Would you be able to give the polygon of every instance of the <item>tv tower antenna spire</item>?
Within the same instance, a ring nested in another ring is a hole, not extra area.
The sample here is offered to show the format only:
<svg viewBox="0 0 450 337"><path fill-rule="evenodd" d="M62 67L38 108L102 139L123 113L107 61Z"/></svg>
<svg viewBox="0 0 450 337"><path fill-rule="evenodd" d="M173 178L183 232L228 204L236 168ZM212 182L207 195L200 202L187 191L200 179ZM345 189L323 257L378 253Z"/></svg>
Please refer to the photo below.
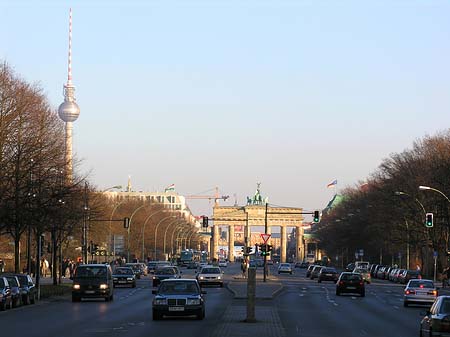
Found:
<svg viewBox="0 0 450 337"><path fill-rule="evenodd" d="M67 179L71 182L72 178L72 123L79 117L80 111L75 98L75 88L72 83L72 9L70 9L69 16L69 41L68 64L68 75L67 84L64 85L64 102L59 107L58 112L59 116L65 123L65 153L66 175Z"/></svg>

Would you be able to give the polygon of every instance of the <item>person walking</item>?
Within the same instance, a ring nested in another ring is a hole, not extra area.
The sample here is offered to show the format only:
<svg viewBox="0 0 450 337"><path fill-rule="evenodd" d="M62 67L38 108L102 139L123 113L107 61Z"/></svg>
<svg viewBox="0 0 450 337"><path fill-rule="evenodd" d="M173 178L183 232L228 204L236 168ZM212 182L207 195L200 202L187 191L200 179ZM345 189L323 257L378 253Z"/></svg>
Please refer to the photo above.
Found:
<svg viewBox="0 0 450 337"><path fill-rule="evenodd" d="M243 260L241 264L241 269L243 278L246 278L247 266L247 264L245 260Z"/></svg>

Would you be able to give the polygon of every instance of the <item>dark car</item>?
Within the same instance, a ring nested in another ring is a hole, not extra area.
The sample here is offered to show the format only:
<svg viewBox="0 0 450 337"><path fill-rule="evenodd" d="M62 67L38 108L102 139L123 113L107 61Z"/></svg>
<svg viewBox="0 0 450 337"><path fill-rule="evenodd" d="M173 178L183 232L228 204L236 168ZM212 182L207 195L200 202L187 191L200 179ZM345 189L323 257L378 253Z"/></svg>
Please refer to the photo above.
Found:
<svg viewBox="0 0 450 337"><path fill-rule="evenodd" d="M320 272L323 268L326 268L324 267L319 265L315 265L313 269L311 271L310 275L310 279L313 280L315 278L317 278Z"/></svg>
<svg viewBox="0 0 450 337"><path fill-rule="evenodd" d="M20 287L20 283L16 276L10 275L9 276L8 274L3 276L7 279L11 292L12 302L12 306L13 308L22 305L22 299Z"/></svg>
<svg viewBox="0 0 450 337"><path fill-rule="evenodd" d="M320 270L318 277L318 283L320 283L323 281L331 281L335 283L337 282L339 275L335 268L325 267Z"/></svg>
<svg viewBox="0 0 450 337"><path fill-rule="evenodd" d="M180 278L180 272L176 266L167 266L160 268L156 269L155 273L153 277L153 287L155 287L159 285L162 280L176 278L174 279Z"/></svg>
<svg viewBox="0 0 450 337"><path fill-rule="evenodd" d="M153 320L158 320L163 318L163 316L194 316L198 319L202 320L205 316L205 305L203 296L206 292L201 290L200 286L196 280L192 279L167 279L162 281L158 289L151 292L156 295L155 296L152 303L152 312Z"/></svg>
<svg viewBox="0 0 450 337"><path fill-rule="evenodd" d="M436 298L436 299L430 309L422 320L420 324L420 329L419 336L446 336L450 335L450 296L440 296Z"/></svg>
<svg viewBox="0 0 450 337"><path fill-rule="evenodd" d="M139 263L127 263L126 262L125 267L128 267L132 269L134 273L136 278L139 279L144 275L144 271L141 264Z"/></svg>
<svg viewBox="0 0 450 337"><path fill-rule="evenodd" d="M11 292L8 281L7 280L4 276L0 276L0 310L3 311L7 308L11 309L12 307L12 299Z"/></svg>
<svg viewBox="0 0 450 337"><path fill-rule="evenodd" d="M351 272L353 271L355 267L355 263L349 263L346 267L346 271Z"/></svg>
<svg viewBox="0 0 450 337"><path fill-rule="evenodd" d="M72 302L78 302L83 298L103 298L107 301L113 300L113 287L114 289L111 267L106 264L84 264L77 267L73 278L72 293Z"/></svg>
<svg viewBox="0 0 450 337"><path fill-rule="evenodd" d="M336 295L338 296L344 293L356 293L363 297L365 296L365 283L361 274L348 272L342 272L336 284Z"/></svg>
<svg viewBox="0 0 450 337"><path fill-rule="evenodd" d="M406 270L400 275L399 276L399 283L406 284L412 279L421 279L422 277L420 271L414 270Z"/></svg>
<svg viewBox="0 0 450 337"><path fill-rule="evenodd" d="M112 276L113 278L113 286L115 287L119 285L126 285L130 286L133 288L137 287L136 286L136 279L134 271L131 268L127 267L117 267L114 271Z"/></svg>
<svg viewBox="0 0 450 337"><path fill-rule="evenodd" d="M15 274L15 275L18 279L20 283L20 288L22 299L22 303L25 304L33 304L36 302L37 296L37 289L30 275L24 274Z"/></svg>

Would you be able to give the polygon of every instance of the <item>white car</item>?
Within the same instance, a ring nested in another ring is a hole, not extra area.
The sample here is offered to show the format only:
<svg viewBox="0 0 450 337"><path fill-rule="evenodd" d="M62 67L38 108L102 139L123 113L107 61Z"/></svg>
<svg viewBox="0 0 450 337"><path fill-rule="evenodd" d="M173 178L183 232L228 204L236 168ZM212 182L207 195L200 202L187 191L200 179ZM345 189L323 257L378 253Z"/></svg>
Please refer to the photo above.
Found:
<svg viewBox="0 0 450 337"><path fill-rule="evenodd" d="M221 267L227 267L227 261L225 260L219 260L218 266Z"/></svg>
<svg viewBox="0 0 450 337"><path fill-rule="evenodd" d="M201 271L197 274L196 278L198 282L201 286L206 285L218 285L223 288L223 272L219 267L215 266L205 266L207 267L203 267Z"/></svg>
<svg viewBox="0 0 450 337"><path fill-rule="evenodd" d="M278 267L278 274L285 273L290 273L292 276L292 269L291 264L287 263L280 263Z"/></svg>
<svg viewBox="0 0 450 337"><path fill-rule="evenodd" d="M404 291L404 306L407 307L410 303L421 304L432 304L438 296L438 292L432 280L418 279L411 279L408 283Z"/></svg>

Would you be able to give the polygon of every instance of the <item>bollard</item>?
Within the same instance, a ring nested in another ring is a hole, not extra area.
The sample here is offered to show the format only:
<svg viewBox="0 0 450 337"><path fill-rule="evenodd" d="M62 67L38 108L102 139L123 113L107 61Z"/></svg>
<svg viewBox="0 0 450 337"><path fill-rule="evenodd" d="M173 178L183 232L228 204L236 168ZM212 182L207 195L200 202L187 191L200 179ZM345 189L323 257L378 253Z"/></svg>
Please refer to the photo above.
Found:
<svg viewBox="0 0 450 337"><path fill-rule="evenodd" d="M255 315L255 306L256 284L256 268L250 267L252 268L248 268L247 290L247 317L245 321L246 322L251 323L256 322Z"/></svg>

